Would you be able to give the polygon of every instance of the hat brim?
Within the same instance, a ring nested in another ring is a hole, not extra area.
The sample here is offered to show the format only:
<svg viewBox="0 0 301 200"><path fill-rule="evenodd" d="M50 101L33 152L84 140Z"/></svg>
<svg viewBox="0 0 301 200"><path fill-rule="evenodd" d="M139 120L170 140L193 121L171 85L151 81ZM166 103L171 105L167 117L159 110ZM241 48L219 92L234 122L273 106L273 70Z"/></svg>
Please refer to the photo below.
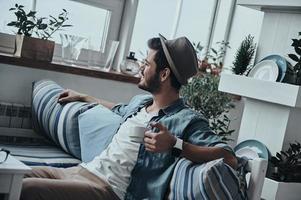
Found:
<svg viewBox="0 0 301 200"><path fill-rule="evenodd" d="M164 53L169 64L171 69L178 81L182 84L186 84L187 82L187 80L183 79L180 75L175 65L171 56L167 47L165 43L166 39L165 37L160 34L159 35L160 38L161 44L163 48Z"/></svg>

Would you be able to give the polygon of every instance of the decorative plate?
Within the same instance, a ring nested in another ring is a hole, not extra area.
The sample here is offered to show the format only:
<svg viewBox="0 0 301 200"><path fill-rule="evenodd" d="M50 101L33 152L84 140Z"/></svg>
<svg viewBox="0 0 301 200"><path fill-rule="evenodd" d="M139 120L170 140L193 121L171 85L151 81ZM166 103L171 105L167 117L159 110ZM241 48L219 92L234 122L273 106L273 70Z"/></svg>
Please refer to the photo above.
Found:
<svg viewBox="0 0 301 200"><path fill-rule="evenodd" d="M271 81L276 81L278 77L279 73L278 65L277 65L275 61L269 60L263 60L255 65L249 73L248 76L251 77L262 80Z"/></svg>
<svg viewBox="0 0 301 200"><path fill-rule="evenodd" d="M277 65L279 69L279 75L277 79L277 82L282 82L284 78L288 67L287 62L285 58L279 55L275 55L277 54L273 55L270 55L262 59L261 61L267 60L271 60L275 62Z"/></svg>
<svg viewBox="0 0 301 200"><path fill-rule="evenodd" d="M253 155L253 153L248 150L241 150L239 149L250 149L258 154L259 157L268 160L270 157L270 153L265 145L257 140L253 140L253 139L251 140L246 140L242 142L235 146L234 151L235 151L237 155L237 153L245 153L245 151L247 151L247 155Z"/></svg>

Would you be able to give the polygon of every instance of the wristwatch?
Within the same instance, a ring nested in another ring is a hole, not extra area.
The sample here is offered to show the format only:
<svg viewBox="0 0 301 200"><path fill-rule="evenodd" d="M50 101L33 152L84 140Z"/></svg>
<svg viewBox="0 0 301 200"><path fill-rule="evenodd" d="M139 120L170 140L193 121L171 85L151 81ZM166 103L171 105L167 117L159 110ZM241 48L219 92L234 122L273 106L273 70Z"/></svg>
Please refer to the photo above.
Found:
<svg viewBox="0 0 301 200"><path fill-rule="evenodd" d="M183 140L179 138L176 138L176 143L173 147L172 151L172 155L177 156L175 157L179 157L181 155L183 148Z"/></svg>

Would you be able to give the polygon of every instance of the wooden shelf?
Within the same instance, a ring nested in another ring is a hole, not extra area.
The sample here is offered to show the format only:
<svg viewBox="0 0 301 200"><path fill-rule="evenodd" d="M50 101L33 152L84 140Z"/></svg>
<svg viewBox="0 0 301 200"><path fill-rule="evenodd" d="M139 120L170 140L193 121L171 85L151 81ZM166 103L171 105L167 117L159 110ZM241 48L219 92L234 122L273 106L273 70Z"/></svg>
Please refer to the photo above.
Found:
<svg viewBox="0 0 301 200"><path fill-rule="evenodd" d="M19 66L39 69L44 70L55 71L59 72L79 75L92 77L97 78L113 80L123 82L131 83L136 84L140 81L138 77L131 76L117 72L113 71L107 72L100 69L89 68L85 66L72 66L62 63L50 62L52 63L28 59L24 58L14 57L13 55L5 54L0 54L0 63Z"/></svg>

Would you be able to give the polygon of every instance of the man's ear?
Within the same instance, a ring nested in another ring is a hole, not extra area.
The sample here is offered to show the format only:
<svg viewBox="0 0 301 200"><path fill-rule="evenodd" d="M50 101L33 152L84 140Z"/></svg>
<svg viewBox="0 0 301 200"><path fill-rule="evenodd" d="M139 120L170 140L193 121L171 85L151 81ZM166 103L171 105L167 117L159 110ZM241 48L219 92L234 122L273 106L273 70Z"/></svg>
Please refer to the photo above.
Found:
<svg viewBox="0 0 301 200"><path fill-rule="evenodd" d="M161 82L163 82L169 78L167 77L170 77L171 72L169 68L165 68L160 72L160 76Z"/></svg>

